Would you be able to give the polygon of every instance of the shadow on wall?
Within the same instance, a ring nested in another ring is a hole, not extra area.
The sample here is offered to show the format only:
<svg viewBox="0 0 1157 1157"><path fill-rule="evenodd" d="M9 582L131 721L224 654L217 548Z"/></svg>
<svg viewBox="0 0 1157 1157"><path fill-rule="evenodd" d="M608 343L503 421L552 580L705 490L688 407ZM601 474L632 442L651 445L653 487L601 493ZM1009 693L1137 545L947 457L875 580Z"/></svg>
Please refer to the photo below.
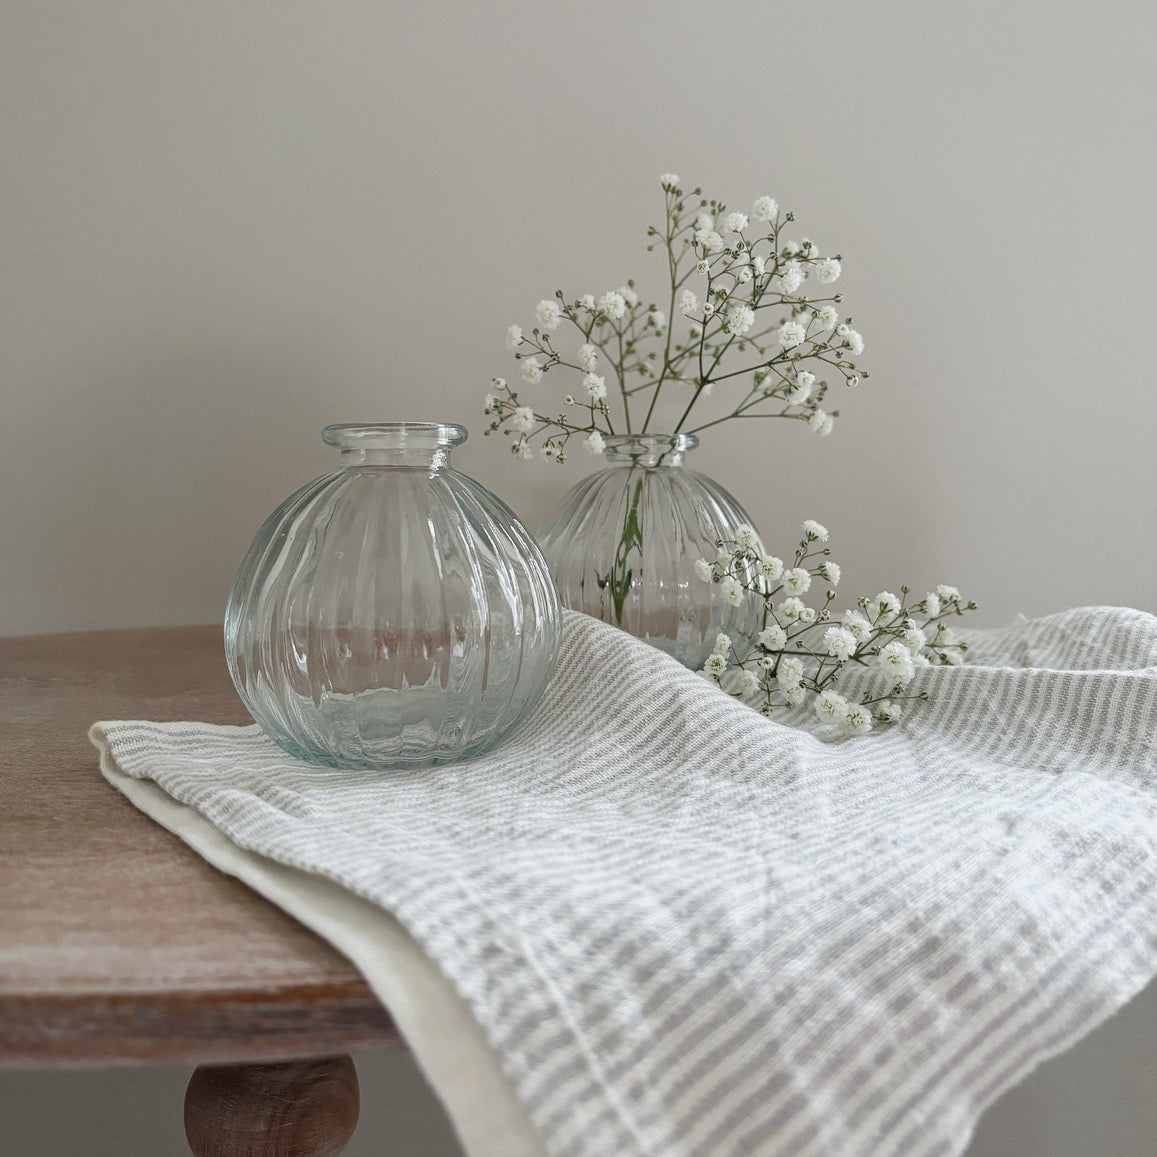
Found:
<svg viewBox="0 0 1157 1157"><path fill-rule="evenodd" d="M3 516L17 520L6 540L20 544L20 568L0 620L0 634L220 619L234 568L261 520L292 490L328 468L317 434L333 408L319 385L341 373L332 360L305 342L211 338L162 345L127 335L74 370L85 386L69 384L66 403L53 407L42 390L33 399L8 466L19 476L34 478L40 491L34 503L10 503ZM35 512L48 506L56 513L43 525Z"/></svg>

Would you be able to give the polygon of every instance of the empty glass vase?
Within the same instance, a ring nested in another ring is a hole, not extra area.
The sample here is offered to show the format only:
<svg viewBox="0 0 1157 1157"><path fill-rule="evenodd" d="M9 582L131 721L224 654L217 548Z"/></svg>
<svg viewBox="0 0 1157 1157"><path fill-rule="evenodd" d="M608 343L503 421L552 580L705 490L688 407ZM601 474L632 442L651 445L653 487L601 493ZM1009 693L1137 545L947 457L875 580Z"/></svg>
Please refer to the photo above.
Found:
<svg viewBox="0 0 1157 1157"><path fill-rule="evenodd" d="M700 444L696 435L611 435L604 441L608 467L581 481L565 495L537 536L565 606L590 614L644 639L694 669L701 668L721 631L737 639L754 639L760 627L755 601L746 596L738 608L726 602L718 585L704 581L696 572L696 559L714 560L719 542L733 538L738 527L751 521L737 501L720 484L684 466L684 455Z"/></svg>
<svg viewBox="0 0 1157 1157"><path fill-rule="evenodd" d="M553 583L537 546L513 513L487 489L450 467L450 451L468 437L465 428L434 422L328 426L322 439L341 450L341 468L298 490L267 519L242 560L229 597L224 631L229 669L238 691L257 723L285 750L312 763L361 768L417 767L475 756L501 741L537 702L553 669L560 639L561 613Z"/></svg>

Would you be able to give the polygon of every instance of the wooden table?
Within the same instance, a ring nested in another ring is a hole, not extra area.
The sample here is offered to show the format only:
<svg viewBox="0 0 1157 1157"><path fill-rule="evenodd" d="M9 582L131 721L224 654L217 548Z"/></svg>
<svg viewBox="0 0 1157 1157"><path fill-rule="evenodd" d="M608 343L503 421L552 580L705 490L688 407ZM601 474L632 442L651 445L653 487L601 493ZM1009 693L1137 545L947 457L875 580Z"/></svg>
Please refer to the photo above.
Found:
<svg viewBox="0 0 1157 1157"><path fill-rule="evenodd" d="M390 1018L351 965L319 938L246 887L219 872L129 803L102 778L86 731L96 720L124 718L249 723L227 675L219 626L52 635L0 640L0 1065L61 1067L175 1063L198 1064L185 1099L186 1132L198 1155L316 1155L340 1152L356 1125L358 1091L350 1050L399 1040Z"/></svg>

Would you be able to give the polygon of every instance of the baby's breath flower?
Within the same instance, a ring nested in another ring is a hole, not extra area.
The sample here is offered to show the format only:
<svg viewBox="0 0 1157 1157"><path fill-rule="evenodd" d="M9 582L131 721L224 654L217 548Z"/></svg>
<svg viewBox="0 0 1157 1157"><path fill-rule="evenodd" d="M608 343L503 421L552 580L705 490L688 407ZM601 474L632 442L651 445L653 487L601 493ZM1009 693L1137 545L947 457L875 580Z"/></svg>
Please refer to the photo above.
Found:
<svg viewBox="0 0 1157 1157"><path fill-rule="evenodd" d="M841 273L842 269L840 261L835 258L827 258L820 262L816 269L816 275L818 280L824 284L828 284L832 283L838 279Z"/></svg>
<svg viewBox="0 0 1157 1157"><path fill-rule="evenodd" d="M843 613L842 622L844 627L853 635L857 642L861 642L867 639L871 633L871 626L868 620L861 614L852 610L848 610Z"/></svg>
<svg viewBox="0 0 1157 1157"><path fill-rule="evenodd" d="M782 293L790 295L795 294L802 284L805 278L805 271L800 262L793 260L786 263L779 273L776 288Z"/></svg>
<svg viewBox="0 0 1157 1157"><path fill-rule="evenodd" d="M723 655L716 653L712 653L705 662L704 669L705 673L717 679L728 669L728 661Z"/></svg>
<svg viewBox="0 0 1157 1157"><path fill-rule="evenodd" d="M707 253L716 254L722 251L725 246L724 242L720 234L716 230L696 231L695 238Z"/></svg>
<svg viewBox="0 0 1157 1157"><path fill-rule="evenodd" d="M591 399L595 401L600 401L606 398L607 394L607 388L604 378L593 373L588 373L583 379L583 385Z"/></svg>
<svg viewBox="0 0 1157 1157"><path fill-rule="evenodd" d="M806 609L805 604L798 597L788 597L782 601L776 609L778 618L791 622L798 620Z"/></svg>
<svg viewBox="0 0 1157 1157"><path fill-rule="evenodd" d="M808 421L809 428L817 435L823 437L830 435L834 425L833 417L821 409L817 408Z"/></svg>
<svg viewBox="0 0 1157 1157"><path fill-rule="evenodd" d="M901 641L897 640L886 644L881 650L877 658L877 662L897 684L906 685L914 677L915 671L911 650Z"/></svg>
<svg viewBox="0 0 1157 1157"><path fill-rule="evenodd" d="M741 335L749 332L755 322L755 313L750 307L741 303L735 302L727 307L725 327L730 333Z"/></svg>
<svg viewBox="0 0 1157 1157"><path fill-rule="evenodd" d="M762 646L771 651L776 651L781 649L785 646L787 638L786 633L783 628L778 625L770 625L758 634L758 641Z"/></svg>
<svg viewBox="0 0 1157 1157"><path fill-rule="evenodd" d="M661 172L665 222L648 230L648 250L663 249L672 304L665 309L649 303L634 279L604 293L544 298L535 306L533 328L512 325L506 328L506 344L519 362L522 380L533 385L550 375L578 372L581 389L568 382L558 411L539 405L531 420L512 388L497 381L483 399L489 434L500 430L511 436L510 449L522 459L538 454L562 463L573 436L592 452L602 453L605 436L618 429L650 433L657 392L667 385L692 393L678 429L693 435L705 427L688 420L692 408L718 391L722 417L782 417L806 421L818 435L830 432L833 418L816 407L828 387L811 370L830 363L848 385L858 381L859 371L843 352L862 349L862 338L844 321L842 330L831 298L815 303L800 295L809 276L823 283L838 272L839 257L823 259L811 241L793 242L779 237L780 207L768 194L757 197L746 211L725 209L721 201L700 199L698 188L686 202L678 173ZM761 598L768 583L780 581L782 562L740 568L753 597ZM580 334L571 347L552 335L569 324ZM610 575L617 606L625 571ZM816 611L804 609L796 621L805 628L815 621ZM750 388L753 373L756 381L749 399L738 390ZM730 584L720 599L738 597ZM781 316L760 312L778 304ZM726 576L724 567L715 567L716 582ZM704 277L697 287L693 275L696 270Z"/></svg>
<svg viewBox="0 0 1157 1157"><path fill-rule="evenodd" d="M793 348L802 344L806 339L806 328L794 319L789 319L782 324L777 331L776 338L780 345L785 349Z"/></svg>
<svg viewBox="0 0 1157 1157"><path fill-rule="evenodd" d="M627 306L626 301L622 294L613 290L605 292L598 300L598 308L613 320L619 320L625 316Z"/></svg>
<svg viewBox="0 0 1157 1157"><path fill-rule="evenodd" d="M537 306L535 312L536 319L541 325L550 330L557 329L562 316L562 310L557 300L543 299Z"/></svg>
<svg viewBox="0 0 1157 1157"><path fill-rule="evenodd" d="M817 696L814 709L818 717L825 722L843 722L847 715L849 704L842 694L832 689L827 689Z"/></svg>
<svg viewBox="0 0 1157 1157"><path fill-rule="evenodd" d="M863 353L864 343L862 336L855 329L849 329L845 339L845 344L850 350L853 356L858 356Z"/></svg>
<svg viewBox="0 0 1157 1157"><path fill-rule="evenodd" d="M740 582L732 576L727 576L720 582L720 592L723 599L732 606L738 606L742 604L744 596L744 591Z"/></svg>
<svg viewBox="0 0 1157 1157"><path fill-rule="evenodd" d="M939 615L941 611L941 600L939 594L935 592L930 592L925 595L924 602L925 613L930 617L934 617Z"/></svg>
<svg viewBox="0 0 1157 1157"><path fill-rule="evenodd" d="M725 600L738 607L747 593L762 601L764 626L753 642L746 638L737 645L729 635L717 635L714 653L724 664L714 663L714 678L730 694L742 697L761 691L765 695L760 710L770 716L778 706L800 704L814 695L813 708L822 721L838 724L851 735L863 735L901 716L900 698L924 699L928 694L900 695L920 669L933 662L962 663L965 646L957 644L949 626L929 617L921 624L917 616L942 599L936 592L911 608L888 590L858 601L862 610L845 609L839 621L833 621L826 607L835 594L828 594L822 612L797 597L807 591L814 573L800 565L784 571L782 560L757 555L755 529L744 524L735 529L730 546L720 548L714 564L700 558L695 565L700 578L718 583ZM866 665L867 686L859 703L851 703L836 686L845 664L854 661ZM814 520L805 520L797 559L811 556L809 544L828 540L828 529ZM835 585L840 581L840 567L825 556L813 572ZM781 585L772 587L765 573L750 573L752 559L758 564L768 561L766 571L782 576ZM773 600L781 589L788 595L775 605ZM943 587L944 591L961 598L954 588ZM823 631L818 643L812 632Z"/></svg>
<svg viewBox="0 0 1157 1157"><path fill-rule="evenodd" d="M866 734L872 730L873 722L872 712L866 707L861 705L849 705L845 713L842 723L845 729L852 734Z"/></svg>
<svg viewBox="0 0 1157 1157"><path fill-rule="evenodd" d="M901 609L901 601L892 593L885 590L876 595L870 604L872 617L883 621L887 621L895 617Z"/></svg>
<svg viewBox="0 0 1157 1157"><path fill-rule="evenodd" d="M841 576L841 568L836 562L829 560L825 560L818 568L820 575L834 587L839 584Z"/></svg>
<svg viewBox="0 0 1157 1157"><path fill-rule="evenodd" d="M809 398L816 380L815 375L807 371L799 371L795 377L794 384L785 399L793 404L801 404Z"/></svg>
<svg viewBox="0 0 1157 1157"><path fill-rule="evenodd" d="M832 626L825 631L824 640L828 655L841 660L847 660L856 650L857 641L855 637L846 627Z"/></svg>
<svg viewBox="0 0 1157 1157"><path fill-rule="evenodd" d="M782 576L784 568L783 560L774 556L763 556L758 561L757 568L762 578L772 581L776 581Z"/></svg>
<svg viewBox="0 0 1157 1157"><path fill-rule="evenodd" d="M822 330L829 331L833 330L838 323L839 317L838 313L834 306L829 303L817 307L814 316L815 321Z"/></svg>
<svg viewBox="0 0 1157 1157"><path fill-rule="evenodd" d="M752 215L755 220L766 223L774 220L778 212L778 204L771 196L763 195L756 199L752 208Z"/></svg>
<svg viewBox="0 0 1157 1157"><path fill-rule="evenodd" d="M955 604L961 602L961 596L957 587L941 584L936 588L936 592L943 601Z"/></svg>
<svg viewBox="0 0 1157 1157"><path fill-rule="evenodd" d="M912 653L919 653L927 643L927 639L924 631L917 627L913 626L906 629L901 639Z"/></svg>
<svg viewBox="0 0 1157 1157"><path fill-rule="evenodd" d="M800 567L795 567L785 572L783 579L783 585L785 590L794 595L806 593L810 588L812 577L807 569Z"/></svg>

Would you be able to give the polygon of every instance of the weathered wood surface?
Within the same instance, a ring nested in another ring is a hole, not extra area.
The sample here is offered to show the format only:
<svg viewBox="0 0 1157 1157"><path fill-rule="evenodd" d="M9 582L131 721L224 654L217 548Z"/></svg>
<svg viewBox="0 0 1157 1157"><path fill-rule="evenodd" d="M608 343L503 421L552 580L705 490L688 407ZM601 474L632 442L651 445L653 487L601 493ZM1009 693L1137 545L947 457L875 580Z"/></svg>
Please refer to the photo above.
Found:
<svg viewBox="0 0 1157 1157"><path fill-rule="evenodd" d="M131 805L102 778L86 731L96 720L126 718L244 723L249 720L228 679L219 626L41 636L0 640L0 1065L57 1065L268 1060L338 1053L398 1038L387 1015L353 967L331 947L249 889L219 872Z"/></svg>
<svg viewBox="0 0 1157 1157"><path fill-rule="evenodd" d="M195 1157L335 1157L354 1135L359 1111L359 1088L355 1066L348 1055L266 1065L203 1066L194 1071L186 1093L184 1115L186 1138Z"/></svg>

